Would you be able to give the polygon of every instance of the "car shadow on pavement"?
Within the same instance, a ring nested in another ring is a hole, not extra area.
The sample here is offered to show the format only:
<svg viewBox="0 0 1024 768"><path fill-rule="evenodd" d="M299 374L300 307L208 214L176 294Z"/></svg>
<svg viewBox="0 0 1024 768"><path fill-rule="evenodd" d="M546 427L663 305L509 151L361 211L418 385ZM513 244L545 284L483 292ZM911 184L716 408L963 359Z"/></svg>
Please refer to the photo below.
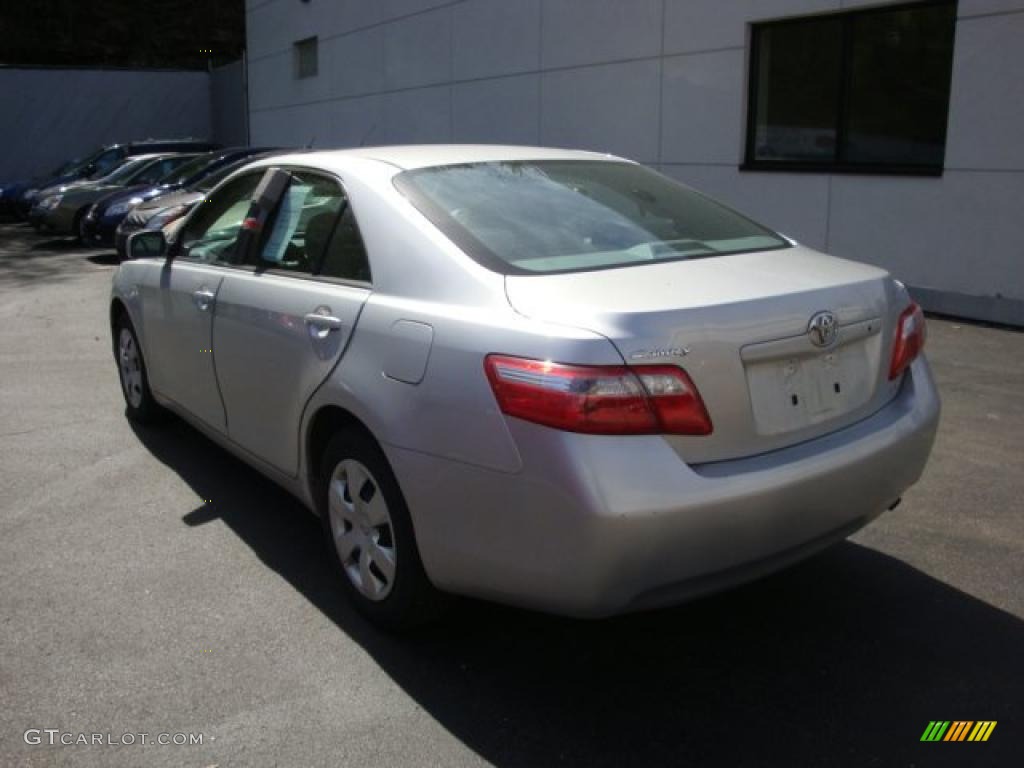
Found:
<svg viewBox="0 0 1024 768"><path fill-rule="evenodd" d="M91 263L102 266L118 266L122 261L116 252L110 251L112 252L102 252L90 255L86 258Z"/></svg>
<svg viewBox="0 0 1024 768"><path fill-rule="evenodd" d="M153 455L182 477L200 497L218 499L215 506L201 506L183 518L201 537L203 522L220 519L266 564L372 655L384 672L446 729L483 758L498 766L588 765L811 766L834 765L1011 765L1023 753L1021 685L1024 675L1024 622L893 558L854 543L844 543L799 566L743 588L673 609L597 622L574 621L470 601L458 601L442 623L405 637L378 632L350 608L333 581L317 520L285 492L176 419L158 429L136 428L137 435ZM920 743L929 720L995 720L1001 723L986 744Z"/></svg>
<svg viewBox="0 0 1024 768"><path fill-rule="evenodd" d="M81 244L74 237L58 237L51 234L37 233L28 224L4 222L0 224L0 286L9 284L17 287L72 278L76 273L80 257L84 256L93 263L102 266L117 265L116 255L111 254L111 261L100 261L95 258L95 249L90 246Z"/></svg>

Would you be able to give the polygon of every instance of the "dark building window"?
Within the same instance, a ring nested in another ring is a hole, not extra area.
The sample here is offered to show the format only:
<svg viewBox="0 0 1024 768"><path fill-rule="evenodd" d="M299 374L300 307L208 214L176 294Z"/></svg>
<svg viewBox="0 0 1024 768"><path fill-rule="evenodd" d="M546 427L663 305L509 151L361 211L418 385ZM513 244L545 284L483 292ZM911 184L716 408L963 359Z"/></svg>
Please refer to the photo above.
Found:
<svg viewBox="0 0 1024 768"><path fill-rule="evenodd" d="M805 170L939 174L943 167L956 17L956 0L942 0L759 24L753 26L745 169Z"/></svg>
<svg viewBox="0 0 1024 768"><path fill-rule="evenodd" d="M318 37L311 37L295 42L293 46L295 77L299 79L307 78L316 76L318 72Z"/></svg>

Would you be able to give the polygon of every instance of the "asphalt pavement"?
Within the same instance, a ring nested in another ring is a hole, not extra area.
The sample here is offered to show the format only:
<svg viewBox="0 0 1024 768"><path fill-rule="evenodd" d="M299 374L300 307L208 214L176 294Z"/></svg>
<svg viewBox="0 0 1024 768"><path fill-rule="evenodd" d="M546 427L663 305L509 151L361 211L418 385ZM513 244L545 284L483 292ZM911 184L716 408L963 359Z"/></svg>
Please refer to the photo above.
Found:
<svg viewBox="0 0 1024 768"><path fill-rule="evenodd" d="M333 584L316 520L288 495L178 421L143 430L126 422L109 340L106 304L115 257L8 222L0 230L0 766L524 766L999 766L1020 765L1024 741L1024 333L931 318L927 348L945 404L938 441L926 475L897 508L851 539L804 564L746 587L669 610L589 624L462 600L441 624L406 638L383 635L354 614ZM933 720L997 720L987 743L920 743L926 725ZM140 744L141 733L151 742L161 734L202 735L202 744Z"/></svg>

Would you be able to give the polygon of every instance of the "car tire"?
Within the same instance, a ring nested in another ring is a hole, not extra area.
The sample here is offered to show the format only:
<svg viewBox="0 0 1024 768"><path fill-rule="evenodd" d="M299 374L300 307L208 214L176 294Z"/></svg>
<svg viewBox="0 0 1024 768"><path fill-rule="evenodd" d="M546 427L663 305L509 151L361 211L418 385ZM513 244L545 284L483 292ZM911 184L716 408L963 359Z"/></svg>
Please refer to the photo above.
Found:
<svg viewBox="0 0 1024 768"><path fill-rule="evenodd" d="M86 243L87 239L83 230L83 226L86 212L86 208L82 208L75 215L72 228L74 234L78 242L82 244Z"/></svg>
<svg viewBox="0 0 1024 768"><path fill-rule="evenodd" d="M407 630L427 623L438 616L444 600L426 575L417 547L411 516L397 481L383 452L373 439L361 430L347 429L336 434L328 443L321 463L319 497L322 525L330 559L346 593L358 611L378 626L392 630Z"/></svg>
<svg viewBox="0 0 1024 768"><path fill-rule="evenodd" d="M154 399L148 383L148 375L141 347L133 325L127 313L122 313L115 322L113 336L114 353L123 396L126 404L126 415L130 420L140 423L152 423L161 419L165 412Z"/></svg>

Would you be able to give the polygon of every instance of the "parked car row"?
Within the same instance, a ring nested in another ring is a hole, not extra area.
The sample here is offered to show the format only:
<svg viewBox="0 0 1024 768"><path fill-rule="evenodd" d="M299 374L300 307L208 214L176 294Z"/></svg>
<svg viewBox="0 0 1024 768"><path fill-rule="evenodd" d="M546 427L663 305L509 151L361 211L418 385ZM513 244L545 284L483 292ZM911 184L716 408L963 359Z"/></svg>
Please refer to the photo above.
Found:
<svg viewBox="0 0 1024 768"><path fill-rule="evenodd" d="M115 246L123 259L125 239L131 232L162 227L187 213L214 185L246 163L279 151L271 148L249 147L224 148L207 142L160 140L105 147L82 161L68 161L48 177L42 176L31 182L19 182L2 186L3 210L25 219L40 231L77 236L82 242L92 245Z"/></svg>
<svg viewBox="0 0 1024 768"><path fill-rule="evenodd" d="M184 139L150 139L104 146L83 158L69 159L56 168L28 180L0 181L0 213L11 213L20 218L25 219L42 190L75 182L97 175L101 176L110 172L125 158L146 154L176 152L204 152L220 148L220 144L188 138Z"/></svg>

